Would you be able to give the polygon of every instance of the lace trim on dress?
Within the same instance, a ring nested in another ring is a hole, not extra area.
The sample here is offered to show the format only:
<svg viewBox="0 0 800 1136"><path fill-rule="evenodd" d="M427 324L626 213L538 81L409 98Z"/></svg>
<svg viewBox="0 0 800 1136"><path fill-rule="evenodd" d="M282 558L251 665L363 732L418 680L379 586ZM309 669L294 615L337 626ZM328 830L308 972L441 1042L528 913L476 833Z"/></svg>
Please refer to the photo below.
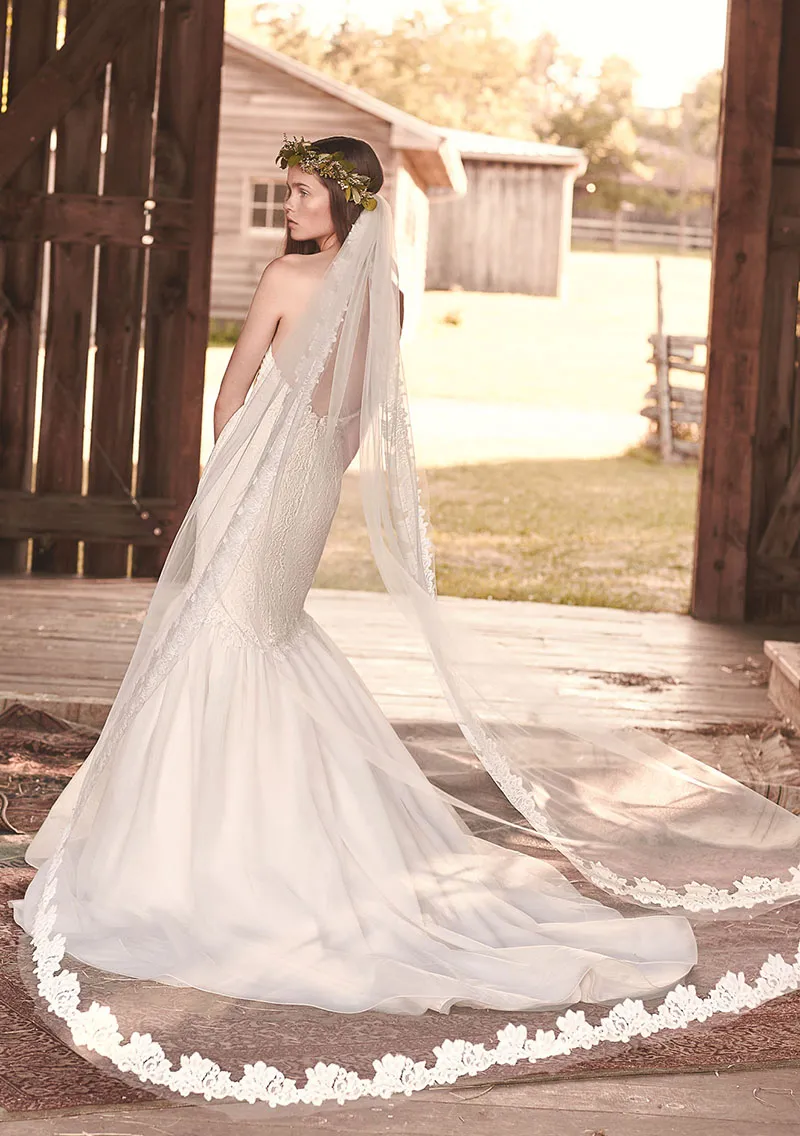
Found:
<svg viewBox="0 0 800 1136"><path fill-rule="evenodd" d="M789 879L748 876L734 882L731 890L693 881L676 890L646 877L637 877L632 881L615 873L600 862L584 859L565 849L561 849L586 877L603 889L619 896L627 896L645 905L696 912L709 910L715 912L733 909L751 909L759 904L800 897L800 865L789 869ZM508 761L495 741L478 723L465 721L455 701L449 698L449 704L466 738L480 756L483 764L508 799L529 822L536 831L558 845L560 834L548 820L536 804L535 797L518 774L514 773Z"/></svg>
<svg viewBox="0 0 800 1136"><path fill-rule="evenodd" d="M499 1065L532 1064L579 1049L589 1050L602 1043L620 1043L705 1021L719 1013L734 1013L755 1007L800 987L800 943L793 963L778 954L768 956L752 984L740 973L727 972L704 998L698 995L694 986L681 984L672 989L652 1012L639 1000L628 999L616 1004L596 1026L587 1021L583 1012L569 1010L555 1020L555 1028L528 1037L526 1027L509 1022L497 1035L497 1046L447 1039L433 1049L434 1061L430 1064L396 1053L373 1058L374 1077L366 1078L338 1064L319 1062L306 1070L306 1082L301 1084L264 1060L245 1064L238 1078L198 1052L182 1056L176 1068L150 1034L134 1032L126 1042L109 1007L93 1002L86 1010L79 1009L80 987L76 973L61 969L65 948L64 936L52 934L56 919L54 878L45 886L32 933L39 994L47 1001L49 1010L68 1025L74 1042L109 1059L119 1071L134 1073L141 1082L164 1086L184 1097L199 1096L209 1101L229 1099L248 1103L265 1102L273 1107L301 1103L318 1105L330 1100L342 1104L365 1097L387 1098L453 1082Z"/></svg>

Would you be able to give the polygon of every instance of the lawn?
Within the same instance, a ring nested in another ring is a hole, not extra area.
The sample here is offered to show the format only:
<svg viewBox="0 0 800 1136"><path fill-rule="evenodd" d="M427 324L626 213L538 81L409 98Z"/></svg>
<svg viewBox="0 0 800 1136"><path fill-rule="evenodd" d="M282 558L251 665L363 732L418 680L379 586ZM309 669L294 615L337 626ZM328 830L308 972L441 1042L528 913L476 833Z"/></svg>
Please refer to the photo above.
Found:
<svg viewBox="0 0 800 1136"><path fill-rule="evenodd" d="M628 253L574 252L569 257L564 298L431 291L425 295L420 325L404 347L407 380L412 398L436 397L487 402L527 403L538 407L639 414L646 389L653 380L648 337L656 328L655 258ZM662 258L666 331L672 334L705 335L707 330L711 264L708 258L667 256ZM685 375L680 382L691 386L694 376Z"/></svg>
<svg viewBox="0 0 800 1136"><path fill-rule="evenodd" d="M496 463L436 468L426 471L433 536L437 557L437 581L440 594L461 596L603 606L636 610L685 612L688 606L697 482L697 465L664 466L640 451L616 458L599 460ZM316 586L373 589L382 587L373 563L361 516L357 474L346 475L341 506L317 577Z"/></svg>

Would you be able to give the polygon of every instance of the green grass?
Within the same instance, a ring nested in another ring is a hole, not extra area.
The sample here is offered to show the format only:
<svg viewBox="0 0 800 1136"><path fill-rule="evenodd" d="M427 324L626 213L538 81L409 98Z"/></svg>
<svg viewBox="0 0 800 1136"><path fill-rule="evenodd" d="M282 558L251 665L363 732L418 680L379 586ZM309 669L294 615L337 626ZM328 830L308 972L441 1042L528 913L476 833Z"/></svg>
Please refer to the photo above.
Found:
<svg viewBox="0 0 800 1136"><path fill-rule="evenodd" d="M437 583L443 595L588 605L637 610L684 612L688 609L697 484L697 465L664 466L646 452L634 451L622 457L604 460L523 462L449 467L427 471L432 533L437 555ZM341 505L317 578L317 586L373 589L382 587L372 561L360 511L357 475L346 476Z"/></svg>
<svg viewBox="0 0 800 1136"><path fill-rule="evenodd" d="M426 292L417 333L404 345L406 376L411 396L528 404L543 407L639 414L644 394L654 377L648 336L656 330L656 277L654 257L637 253L573 252L567 262L563 298L511 294L446 291ZM710 275L708 258L671 256L662 258L666 332L671 334L704 335L707 328ZM696 376L680 375L682 384Z"/></svg>

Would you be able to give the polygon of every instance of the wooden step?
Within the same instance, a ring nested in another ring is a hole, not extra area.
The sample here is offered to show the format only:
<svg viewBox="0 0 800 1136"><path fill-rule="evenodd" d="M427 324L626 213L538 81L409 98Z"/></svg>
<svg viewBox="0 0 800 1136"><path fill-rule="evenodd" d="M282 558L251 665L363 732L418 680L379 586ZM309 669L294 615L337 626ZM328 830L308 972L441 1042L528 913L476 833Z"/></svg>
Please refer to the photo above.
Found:
<svg viewBox="0 0 800 1136"><path fill-rule="evenodd" d="M800 728L800 643L784 642L768 640L764 642L764 652L770 664L768 693L771 700L778 710L792 721L796 727Z"/></svg>

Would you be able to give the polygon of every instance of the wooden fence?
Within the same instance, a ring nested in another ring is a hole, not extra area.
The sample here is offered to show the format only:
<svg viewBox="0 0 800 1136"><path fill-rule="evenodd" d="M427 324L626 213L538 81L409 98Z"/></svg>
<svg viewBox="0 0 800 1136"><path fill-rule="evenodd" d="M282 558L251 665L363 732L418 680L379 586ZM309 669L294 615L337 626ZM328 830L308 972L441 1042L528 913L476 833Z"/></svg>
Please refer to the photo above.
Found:
<svg viewBox="0 0 800 1136"><path fill-rule="evenodd" d="M685 457L699 457L704 407L704 389L674 386L671 381L671 371L676 370L705 376L707 363L697 357L698 348L707 355L708 337L667 335L664 328L663 284L660 259L656 259L657 331L648 338L654 353L648 361L655 366L655 382L646 393L648 403L640 413L650 420L653 427L645 442L658 449L663 460L669 462Z"/></svg>
<svg viewBox="0 0 800 1136"><path fill-rule="evenodd" d="M646 444L659 449L666 461L678 457L698 458L703 415L704 389L673 385L669 371L676 369L699 373L705 373L705 365L696 361L695 354L698 348L706 348L706 337L654 335L648 337L653 349L653 355L649 361L656 366L656 381L646 392L647 403L640 413L653 423L653 429L646 439Z"/></svg>
<svg viewBox="0 0 800 1136"><path fill-rule="evenodd" d="M632 246L648 246L675 250L679 253L711 249L712 237L712 226L703 226L626 220L624 213L609 219L572 216L572 242L583 242L609 247L616 252Z"/></svg>

